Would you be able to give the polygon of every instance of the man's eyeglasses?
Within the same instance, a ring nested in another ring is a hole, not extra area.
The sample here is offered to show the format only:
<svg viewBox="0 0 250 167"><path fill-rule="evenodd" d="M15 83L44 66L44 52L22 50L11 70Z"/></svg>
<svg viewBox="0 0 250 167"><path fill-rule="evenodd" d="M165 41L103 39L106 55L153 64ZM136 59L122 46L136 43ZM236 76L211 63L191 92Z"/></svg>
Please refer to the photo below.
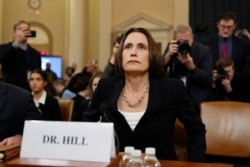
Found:
<svg viewBox="0 0 250 167"><path fill-rule="evenodd" d="M232 25L227 26L225 25L220 25L220 28L224 30L227 29L228 30L232 30L234 26Z"/></svg>

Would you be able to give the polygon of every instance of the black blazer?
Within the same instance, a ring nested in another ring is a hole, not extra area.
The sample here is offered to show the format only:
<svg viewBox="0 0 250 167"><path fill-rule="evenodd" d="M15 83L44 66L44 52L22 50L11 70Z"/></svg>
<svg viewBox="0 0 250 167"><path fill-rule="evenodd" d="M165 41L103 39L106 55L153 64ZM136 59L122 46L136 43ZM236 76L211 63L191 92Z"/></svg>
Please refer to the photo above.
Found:
<svg viewBox="0 0 250 167"><path fill-rule="evenodd" d="M9 43L0 45L0 62L2 65L3 76L2 79L5 82L21 87L25 89L30 90L29 85L27 79L27 72L36 69L36 68L41 69L41 60L40 53L34 49L29 45L28 44L28 48L27 52L24 51L20 49L17 49L12 46L12 42ZM29 61L27 61L26 56L27 54Z"/></svg>
<svg viewBox="0 0 250 167"><path fill-rule="evenodd" d="M196 161L203 161L206 148L205 139L205 128L198 114L194 109L193 104L187 93L181 80L162 77L151 77L150 80L149 99L147 108L145 113L133 131L132 131L123 115L118 112L117 105L117 100L124 85L124 78L117 76L115 77L105 78L101 79L95 92L88 111L84 113L84 121L98 121L102 115L103 121L113 122L118 137L120 142L120 151L124 151L124 147L131 145L138 149L145 150L145 147L151 146L156 148L156 154L159 159L177 159L173 141L173 135L176 117L184 124L189 140L187 144L189 160Z"/></svg>
<svg viewBox="0 0 250 167"><path fill-rule="evenodd" d="M45 104L39 104L39 108L42 114L43 121L44 120L55 120L59 121L63 120L61 118L61 113L58 101L57 99L47 94L45 101Z"/></svg>
<svg viewBox="0 0 250 167"><path fill-rule="evenodd" d="M238 72L242 72L243 68L244 68L246 59L250 52L249 46L250 46L249 42L241 39L237 37L233 36L232 39L232 60L234 61L237 73ZM220 57L219 40L219 36L217 35L212 37L211 37L203 41L203 44L209 47L211 50L213 61L213 65L215 68L216 62Z"/></svg>
<svg viewBox="0 0 250 167"><path fill-rule="evenodd" d="M31 93L27 91L16 86L0 82L0 141L8 137L13 136L17 134L22 134L25 120L41 120L41 116L34 103L33 100Z"/></svg>

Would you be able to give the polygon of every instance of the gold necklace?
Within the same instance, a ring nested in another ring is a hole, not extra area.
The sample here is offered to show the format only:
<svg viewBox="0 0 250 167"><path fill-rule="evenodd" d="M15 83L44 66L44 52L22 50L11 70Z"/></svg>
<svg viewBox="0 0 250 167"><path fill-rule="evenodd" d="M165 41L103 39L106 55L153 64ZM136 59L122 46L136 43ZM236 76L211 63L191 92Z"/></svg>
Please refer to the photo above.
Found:
<svg viewBox="0 0 250 167"><path fill-rule="evenodd" d="M130 103L125 94L125 87L123 87L122 92L122 97L124 101L129 107L134 108L138 106L143 100L146 95L149 91L149 84L146 88L146 89L143 93L143 94L136 103L132 104Z"/></svg>

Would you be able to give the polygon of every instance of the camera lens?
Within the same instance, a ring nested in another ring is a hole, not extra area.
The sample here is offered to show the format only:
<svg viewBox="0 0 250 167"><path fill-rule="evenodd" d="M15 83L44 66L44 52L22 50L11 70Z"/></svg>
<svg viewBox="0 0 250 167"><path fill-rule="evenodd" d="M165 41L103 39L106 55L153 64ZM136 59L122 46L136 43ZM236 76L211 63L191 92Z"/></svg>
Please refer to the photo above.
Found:
<svg viewBox="0 0 250 167"><path fill-rule="evenodd" d="M178 40L177 43L178 47L178 51L181 55L185 55L189 53L191 49L191 47L190 47L188 42L185 40Z"/></svg>
<svg viewBox="0 0 250 167"><path fill-rule="evenodd" d="M228 74L227 71L226 71L223 69L218 69L217 72L217 79L221 80L222 79L228 78Z"/></svg>

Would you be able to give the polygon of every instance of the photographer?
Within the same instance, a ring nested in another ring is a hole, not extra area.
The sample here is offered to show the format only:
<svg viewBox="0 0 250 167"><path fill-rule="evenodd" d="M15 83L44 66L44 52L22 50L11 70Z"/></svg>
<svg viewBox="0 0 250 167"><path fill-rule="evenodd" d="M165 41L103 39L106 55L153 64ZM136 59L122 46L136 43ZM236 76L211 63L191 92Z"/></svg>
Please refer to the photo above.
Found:
<svg viewBox="0 0 250 167"><path fill-rule="evenodd" d="M189 26L183 25L178 25L174 32L174 39L170 41L162 57L163 62L165 70L168 72L168 76L174 78L182 79L184 83L191 98L192 98L198 113L199 111L201 102L211 100L211 86L212 78L211 74L212 70L212 59L211 54L209 48L201 44L194 42L194 38L192 30Z"/></svg>
<svg viewBox="0 0 250 167"><path fill-rule="evenodd" d="M216 69L212 72L213 78L212 86L213 88L213 100L218 101L223 100L239 101L246 102L250 102L250 87L249 89L250 82L248 77L245 77L241 74L235 73L234 63L232 59L228 58L220 58L216 63Z"/></svg>
<svg viewBox="0 0 250 167"><path fill-rule="evenodd" d="M245 40L249 41L250 39L250 35L249 31L245 28L243 29L239 29L235 30L234 34L235 36L244 40Z"/></svg>
<svg viewBox="0 0 250 167"><path fill-rule="evenodd" d="M13 25L13 41L3 44L0 45L0 63L2 64L3 82L9 83L28 90L30 91L28 80L29 72L35 69L41 69L41 60L40 53L35 49L28 44L28 38L33 37L35 37L35 34L30 30L30 26L28 22L22 20Z"/></svg>

